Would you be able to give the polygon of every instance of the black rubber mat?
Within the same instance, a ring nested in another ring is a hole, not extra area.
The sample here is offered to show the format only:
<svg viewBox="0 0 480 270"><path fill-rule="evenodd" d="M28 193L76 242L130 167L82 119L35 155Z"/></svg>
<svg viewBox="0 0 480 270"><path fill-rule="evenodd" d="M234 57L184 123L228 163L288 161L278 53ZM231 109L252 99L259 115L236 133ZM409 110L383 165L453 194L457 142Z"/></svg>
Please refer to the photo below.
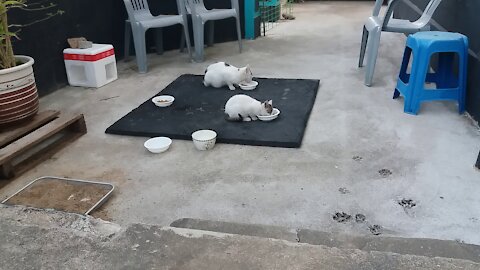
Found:
<svg viewBox="0 0 480 270"><path fill-rule="evenodd" d="M212 129L218 133L217 142L235 144L296 148L300 147L311 110L314 104L320 81L316 80L290 79L277 79L255 78L259 83L258 87L252 91L244 91L239 89L232 91L226 87L217 89L203 86L203 76L186 74L179 77L158 94L175 96L175 101L171 106L164 108L157 107L151 102L151 98L109 127L105 132L112 134L150 137L165 136L175 139L191 140L191 134L195 131L201 129ZM249 122L230 122L225 120L224 105L229 98L237 94L246 94L261 101L272 99L274 107L282 111L278 118L270 122L255 121Z"/></svg>

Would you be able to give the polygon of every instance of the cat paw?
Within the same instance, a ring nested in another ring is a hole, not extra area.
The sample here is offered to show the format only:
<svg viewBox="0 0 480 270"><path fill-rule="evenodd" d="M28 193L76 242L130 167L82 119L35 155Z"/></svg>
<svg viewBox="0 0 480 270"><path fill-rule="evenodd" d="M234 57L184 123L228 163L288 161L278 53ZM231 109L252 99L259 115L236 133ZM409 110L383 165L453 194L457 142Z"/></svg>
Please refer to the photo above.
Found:
<svg viewBox="0 0 480 270"><path fill-rule="evenodd" d="M249 118L243 118L244 123L245 122L249 122L253 120L252 119L248 117Z"/></svg>
<svg viewBox="0 0 480 270"><path fill-rule="evenodd" d="M232 89L232 91L237 89L232 85L233 86L228 86L231 91Z"/></svg>

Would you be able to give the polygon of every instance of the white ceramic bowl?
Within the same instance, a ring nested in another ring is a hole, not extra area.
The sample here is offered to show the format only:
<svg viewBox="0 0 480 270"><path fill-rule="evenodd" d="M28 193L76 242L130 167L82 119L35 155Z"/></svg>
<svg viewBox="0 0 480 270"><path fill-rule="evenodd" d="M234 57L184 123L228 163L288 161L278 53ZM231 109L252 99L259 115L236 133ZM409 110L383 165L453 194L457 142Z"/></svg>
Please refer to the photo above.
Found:
<svg viewBox="0 0 480 270"><path fill-rule="evenodd" d="M176 99L172 96L166 95L162 95L153 98L152 101L156 106L161 107L167 107L171 105L174 101Z"/></svg>
<svg viewBox="0 0 480 270"><path fill-rule="evenodd" d="M239 87L243 90L244 90L248 91L253 90L258 86L258 82L256 81L252 81L248 83L247 82L243 82L239 84Z"/></svg>
<svg viewBox="0 0 480 270"><path fill-rule="evenodd" d="M272 113L271 115L266 116L262 116L258 115L257 117L262 121L271 121L275 119L279 116L280 112L280 110L276 108L273 108Z"/></svg>
<svg viewBox="0 0 480 270"><path fill-rule="evenodd" d="M215 131L209 130L199 130L193 133L192 134L192 139L196 148L199 150L203 151L205 150L209 150L213 148L216 142L217 133Z"/></svg>
<svg viewBox="0 0 480 270"><path fill-rule="evenodd" d="M144 143L145 148L147 148L149 152L155 153L159 153L167 151L172 143L171 139L167 137L155 137L148 140Z"/></svg>

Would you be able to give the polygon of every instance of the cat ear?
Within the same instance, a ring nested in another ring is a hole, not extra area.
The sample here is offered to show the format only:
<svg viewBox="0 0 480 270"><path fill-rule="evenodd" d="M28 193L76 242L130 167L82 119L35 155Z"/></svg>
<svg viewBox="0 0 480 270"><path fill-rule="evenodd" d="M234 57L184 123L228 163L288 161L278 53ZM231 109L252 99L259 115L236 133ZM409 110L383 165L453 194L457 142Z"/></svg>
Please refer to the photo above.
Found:
<svg viewBox="0 0 480 270"><path fill-rule="evenodd" d="M273 105L273 102L274 101L270 100L267 102L269 105Z"/></svg>

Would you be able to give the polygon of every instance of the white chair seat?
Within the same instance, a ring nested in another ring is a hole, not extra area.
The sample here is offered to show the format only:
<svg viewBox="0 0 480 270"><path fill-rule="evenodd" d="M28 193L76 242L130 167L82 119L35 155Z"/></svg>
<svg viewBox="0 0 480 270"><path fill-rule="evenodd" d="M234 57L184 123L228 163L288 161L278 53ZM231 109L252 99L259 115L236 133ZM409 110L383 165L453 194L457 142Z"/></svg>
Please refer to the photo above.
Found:
<svg viewBox="0 0 480 270"><path fill-rule="evenodd" d="M142 18L137 18L139 24L145 29L161 27L172 26L170 25L180 24L184 21L181 15L163 15L153 16L149 15L151 16L142 16Z"/></svg>
<svg viewBox="0 0 480 270"><path fill-rule="evenodd" d="M387 22L389 23L384 27L384 31L391 32L398 32L408 34L415 33L419 31L425 31L430 29L429 24L424 24L420 23L417 21L412 22L407 20L397 19L391 19Z"/></svg>
<svg viewBox="0 0 480 270"><path fill-rule="evenodd" d="M236 11L233 9L218 9L206 10L207 9L203 10L197 11L198 13L197 14L201 17L203 22L205 22L211 20L219 20L236 16Z"/></svg>

